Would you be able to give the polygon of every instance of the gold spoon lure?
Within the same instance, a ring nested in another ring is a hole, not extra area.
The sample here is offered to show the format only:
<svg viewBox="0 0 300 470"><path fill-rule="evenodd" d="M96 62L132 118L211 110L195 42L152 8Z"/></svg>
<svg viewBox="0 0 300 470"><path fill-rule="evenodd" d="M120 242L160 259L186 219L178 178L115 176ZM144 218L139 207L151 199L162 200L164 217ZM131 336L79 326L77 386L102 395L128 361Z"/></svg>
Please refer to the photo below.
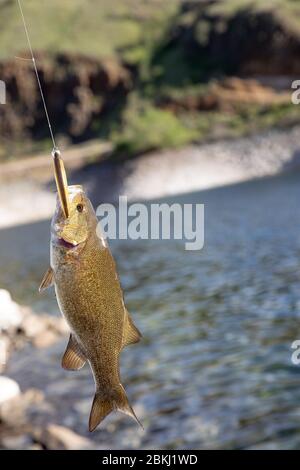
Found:
<svg viewBox="0 0 300 470"><path fill-rule="evenodd" d="M63 160L62 160L60 151L57 149L53 149L52 154L54 162L54 171L56 184L58 193L63 211L66 219L68 218L70 213L69 209L68 186L67 178Z"/></svg>

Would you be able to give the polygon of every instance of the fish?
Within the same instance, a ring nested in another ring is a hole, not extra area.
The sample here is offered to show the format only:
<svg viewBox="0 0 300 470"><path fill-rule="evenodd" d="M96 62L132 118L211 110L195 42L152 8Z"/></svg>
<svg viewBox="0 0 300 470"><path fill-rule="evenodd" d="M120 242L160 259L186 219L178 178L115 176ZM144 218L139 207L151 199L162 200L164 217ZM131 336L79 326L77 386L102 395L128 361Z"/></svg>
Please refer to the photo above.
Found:
<svg viewBox="0 0 300 470"><path fill-rule="evenodd" d="M81 184L68 186L60 156L54 157L55 173L59 174L56 180L58 191L55 211L51 224L50 265L44 276L39 291L54 285L58 306L70 329L69 341L62 359L62 368L69 370L79 370L87 363L89 364L95 381L95 394L91 409L89 421L89 432L94 431L101 422L114 410L120 411L133 418L139 425L143 427L130 404L120 378L119 356L125 346L139 342L142 336L132 319L124 303L124 297L115 262L106 240L99 228L98 220L92 205Z"/></svg>

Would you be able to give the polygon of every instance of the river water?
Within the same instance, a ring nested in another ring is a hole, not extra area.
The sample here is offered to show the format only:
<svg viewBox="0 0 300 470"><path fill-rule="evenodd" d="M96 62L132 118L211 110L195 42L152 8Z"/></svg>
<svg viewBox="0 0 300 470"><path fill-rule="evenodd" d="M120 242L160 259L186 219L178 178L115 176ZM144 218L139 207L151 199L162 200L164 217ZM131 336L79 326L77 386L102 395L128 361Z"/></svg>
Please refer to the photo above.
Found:
<svg viewBox="0 0 300 470"><path fill-rule="evenodd" d="M145 427L144 433L130 419L119 414L109 417L91 437L98 448L300 448L300 367L291 363L291 343L300 337L300 203L300 172L279 176L211 190L174 197L168 201L205 203L205 245L203 250L188 252L181 241L120 241L111 243L125 292L127 306L144 337L140 344L126 348L122 354L122 377L130 399ZM64 348L64 340L48 350L25 350L15 356L9 365L8 374L18 380L22 388L39 387L44 390L49 405L32 416L33 422L42 425L49 421L68 425L78 433L87 435L88 416L93 394L93 383L88 367L74 374L60 369L60 358ZM41 297L35 291L48 264L49 221L0 231L1 263L0 283L2 287L8 288L17 301L31 305L37 311L42 310L58 314L53 291Z"/></svg>

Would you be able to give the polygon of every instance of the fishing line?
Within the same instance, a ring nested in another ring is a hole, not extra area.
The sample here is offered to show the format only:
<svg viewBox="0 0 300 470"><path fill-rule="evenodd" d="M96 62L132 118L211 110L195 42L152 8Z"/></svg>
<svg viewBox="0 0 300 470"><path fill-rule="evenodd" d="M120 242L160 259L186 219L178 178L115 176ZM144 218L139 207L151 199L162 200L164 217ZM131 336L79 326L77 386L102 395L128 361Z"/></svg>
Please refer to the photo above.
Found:
<svg viewBox="0 0 300 470"><path fill-rule="evenodd" d="M56 151L57 152L59 153L54 136L51 123L49 116L47 107L42 87L37 67L30 38L29 33L26 22L22 7L21 0L17 0L19 7L24 27L31 56L31 59L24 59L27 60L31 60L33 63L34 68L40 93L48 125L50 133L51 138L53 143L53 155Z"/></svg>

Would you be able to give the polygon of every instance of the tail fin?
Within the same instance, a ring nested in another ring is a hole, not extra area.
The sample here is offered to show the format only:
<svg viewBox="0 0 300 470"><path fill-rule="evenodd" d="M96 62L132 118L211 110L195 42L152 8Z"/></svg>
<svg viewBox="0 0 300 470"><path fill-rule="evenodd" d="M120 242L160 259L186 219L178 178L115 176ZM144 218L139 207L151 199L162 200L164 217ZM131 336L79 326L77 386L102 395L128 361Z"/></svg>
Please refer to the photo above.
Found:
<svg viewBox="0 0 300 470"><path fill-rule="evenodd" d="M104 420L104 418L114 410L119 410L125 414L130 416L144 429L141 423L137 417L127 398L126 393L121 383L117 389L118 390L112 390L111 393L104 394L102 391L96 392L92 406L89 422L89 430L90 432L94 431L99 424Z"/></svg>
<svg viewBox="0 0 300 470"><path fill-rule="evenodd" d="M93 402L90 415L89 422L89 431L91 432L95 430L96 428L107 415L114 409L113 402L112 402L101 394L96 392Z"/></svg>
<svg viewBox="0 0 300 470"><path fill-rule="evenodd" d="M116 408L120 411L127 415L132 417L140 426L143 430L144 429L142 424L137 417L134 411L129 402L125 391L122 385L122 384L119 385L118 394L118 398L116 402Z"/></svg>

